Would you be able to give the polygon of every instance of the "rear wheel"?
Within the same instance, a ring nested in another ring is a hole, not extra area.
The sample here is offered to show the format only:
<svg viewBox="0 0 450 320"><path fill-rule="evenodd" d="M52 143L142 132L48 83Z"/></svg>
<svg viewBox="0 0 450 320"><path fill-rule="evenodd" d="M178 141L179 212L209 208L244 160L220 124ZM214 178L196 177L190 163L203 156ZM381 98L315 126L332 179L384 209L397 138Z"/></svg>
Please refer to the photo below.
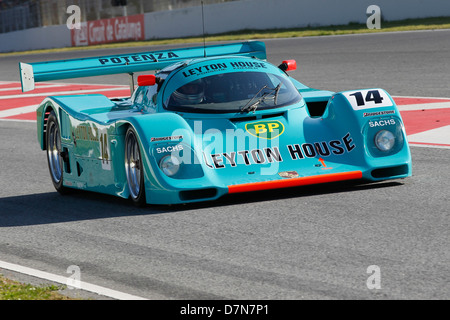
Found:
<svg viewBox="0 0 450 320"><path fill-rule="evenodd" d="M48 165L50 174L53 184L56 190L61 193L66 193L67 188L63 186L63 163L60 130L59 125L56 117L53 110L48 117L47 126L46 130L47 154Z"/></svg>
<svg viewBox="0 0 450 320"><path fill-rule="evenodd" d="M134 204L138 206L144 206L146 199L145 195L144 176L144 172L140 150L138 141L136 133L133 128L129 128L126 134L125 141L125 166L127 181L130 193L130 197Z"/></svg>

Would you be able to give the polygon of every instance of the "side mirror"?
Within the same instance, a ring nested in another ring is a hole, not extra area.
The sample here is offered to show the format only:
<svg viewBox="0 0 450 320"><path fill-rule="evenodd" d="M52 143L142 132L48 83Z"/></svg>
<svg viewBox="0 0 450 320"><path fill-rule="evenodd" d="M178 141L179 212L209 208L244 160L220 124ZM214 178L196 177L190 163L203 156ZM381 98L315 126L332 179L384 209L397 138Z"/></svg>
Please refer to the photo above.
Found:
<svg viewBox="0 0 450 320"><path fill-rule="evenodd" d="M138 84L138 86L152 86L156 84L156 76L154 75L140 75L137 80Z"/></svg>
<svg viewBox="0 0 450 320"><path fill-rule="evenodd" d="M292 71L297 69L297 67L296 60L285 60L278 66L281 70L286 72L288 71Z"/></svg>

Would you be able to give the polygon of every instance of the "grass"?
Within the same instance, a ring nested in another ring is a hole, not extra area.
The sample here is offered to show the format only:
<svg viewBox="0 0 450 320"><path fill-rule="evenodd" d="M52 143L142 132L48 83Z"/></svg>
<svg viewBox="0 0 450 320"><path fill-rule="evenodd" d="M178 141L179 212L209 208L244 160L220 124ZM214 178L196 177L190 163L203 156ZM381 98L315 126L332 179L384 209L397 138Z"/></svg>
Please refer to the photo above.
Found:
<svg viewBox="0 0 450 320"><path fill-rule="evenodd" d="M205 42L222 41L234 41L263 39L320 36L342 35L370 33L395 32L406 31L429 30L450 29L450 17L438 17L434 18L412 19L397 21L381 21L381 29L368 29L366 24L352 23L345 25L283 29L253 30L245 30L216 35L206 35ZM35 50L20 52L20 54L26 54L69 51L80 50L114 48L161 45L185 43L203 43L203 37L187 37L189 38L166 39L125 42L84 47L70 47L55 49ZM0 57L8 55L15 55L19 54L17 51L12 53L0 53Z"/></svg>
<svg viewBox="0 0 450 320"><path fill-rule="evenodd" d="M62 289L62 287L53 285L47 286L36 286L22 283L11 280L4 277L5 276L0 275L0 300L74 300L59 293L58 291Z"/></svg>
<svg viewBox="0 0 450 320"><path fill-rule="evenodd" d="M220 36L218 37L225 38L244 39L242 37L244 34L246 39L275 38L305 37L314 36L346 35L349 34L375 33L409 31L446 29L450 29L450 17L440 17L438 18L414 19L410 19L398 21L383 21L381 24L381 29L368 29L366 24L350 23L346 25L319 27L314 27L287 29L274 29L261 31L251 30L243 31ZM210 37L207 39L211 39L215 37Z"/></svg>

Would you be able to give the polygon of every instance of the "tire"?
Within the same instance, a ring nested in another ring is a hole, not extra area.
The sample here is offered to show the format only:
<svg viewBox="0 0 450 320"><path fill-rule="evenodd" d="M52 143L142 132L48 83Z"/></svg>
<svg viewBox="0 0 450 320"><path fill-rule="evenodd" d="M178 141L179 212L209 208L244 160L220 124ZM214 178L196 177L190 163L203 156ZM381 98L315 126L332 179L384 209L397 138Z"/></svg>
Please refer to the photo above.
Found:
<svg viewBox="0 0 450 320"><path fill-rule="evenodd" d="M125 167L127 182L130 194L130 198L135 205L140 207L145 205L146 201L145 189L144 180L144 169L142 163L142 159L139 145L136 133L134 129L130 127L127 131L125 138Z"/></svg>
<svg viewBox="0 0 450 320"><path fill-rule="evenodd" d="M54 112L52 111L48 118L46 129L46 145L48 166L50 174L53 184L55 188L59 193L63 194L67 193L67 188L63 186L63 166L64 168L63 159L61 153L62 150L61 145L61 138L59 124Z"/></svg>

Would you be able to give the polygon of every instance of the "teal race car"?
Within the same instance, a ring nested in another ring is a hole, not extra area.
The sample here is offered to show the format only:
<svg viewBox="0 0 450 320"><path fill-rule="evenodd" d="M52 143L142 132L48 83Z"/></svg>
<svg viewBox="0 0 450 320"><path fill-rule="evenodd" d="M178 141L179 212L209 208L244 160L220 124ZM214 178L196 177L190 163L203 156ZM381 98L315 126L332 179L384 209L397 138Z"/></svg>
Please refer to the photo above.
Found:
<svg viewBox="0 0 450 320"><path fill-rule="evenodd" d="M289 76L288 72L297 68L295 60L287 60L276 66L267 61L265 43L257 41L69 60L19 64L23 92L33 90L35 82L59 79L122 73L130 73L132 93L129 98L111 99L99 94L51 96L44 99L37 109L37 135L41 149L46 151L51 179L57 191L62 193L75 188L130 198L136 205L153 204L173 204L212 200L228 194L357 179L372 181L403 178L411 176L411 157L401 116L392 98L385 90L378 88L352 90L338 93L310 88ZM142 74L137 77L137 86L134 90L134 72L157 71L153 74Z"/></svg>

